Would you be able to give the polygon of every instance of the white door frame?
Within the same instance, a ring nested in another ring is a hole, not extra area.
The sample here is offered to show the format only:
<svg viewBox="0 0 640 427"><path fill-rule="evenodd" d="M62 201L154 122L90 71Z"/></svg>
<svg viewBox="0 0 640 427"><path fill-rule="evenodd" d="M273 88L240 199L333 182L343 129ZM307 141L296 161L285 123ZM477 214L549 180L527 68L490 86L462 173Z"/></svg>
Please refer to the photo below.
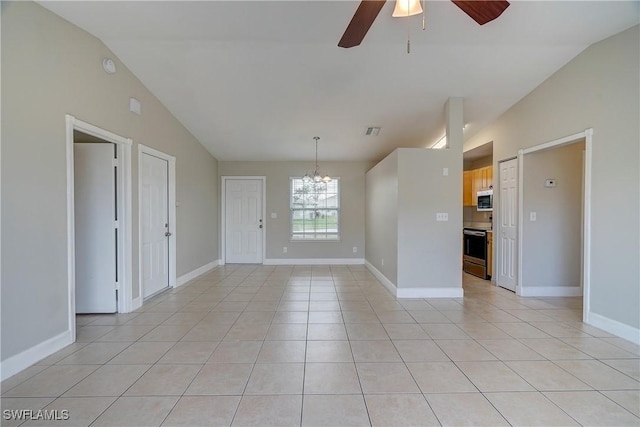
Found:
<svg viewBox="0 0 640 427"><path fill-rule="evenodd" d="M132 139L123 137L78 119L71 115L66 115L66 139L67 211L67 255L68 293L68 326L74 342L76 337L75 320L75 213L74 186L74 130L99 138L107 142L116 144L118 160L118 186L117 190L118 212L118 263L119 269L118 312L125 313L133 310L132 299L132 202L131 155Z"/></svg>
<svg viewBox="0 0 640 427"><path fill-rule="evenodd" d="M261 264L264 264L264 260L266 256L266 186L266 176L222 176L221 179L221 234L221 260L220 265L225 265L226 261L226 180L240 180L244 179L249 180L262 180L262 216L263 220L262 253L262 257Z"/></svg>
<svg viewBox="0 0 640 427"><path fill-rule="evenodd" d="M170 236L169 237L169 287L172 288L176 287L177 280L176 263L176 198L175 157L162 152L142 144L138 144L138 177L141 176L142 164L142 155L147 154L167 161L168 167L168 220ZM134 306L139 307L143 304L143 282L142 259L142 218L140 206L140 202L142 191L142 180L138 178L138 230L139 288L139 297L134 300Z"/></svg>
<svg viewBox="0 0 640 427"><path fill-rule="evenodd" d="M591 310L590 303L590 282L591 258L590 254L591 236L591 202L592 180L592 149L593 129L589 128L581 132L518 151L518 250L518 275L517 294L522 295L523 233L524 215L523 211L524 201L523 187L524 169L524 155L540 151L571 144L581 140L585 140L584 185L583 210L583 269L582 273L583 279L583 322L587 322Z"/></svg>

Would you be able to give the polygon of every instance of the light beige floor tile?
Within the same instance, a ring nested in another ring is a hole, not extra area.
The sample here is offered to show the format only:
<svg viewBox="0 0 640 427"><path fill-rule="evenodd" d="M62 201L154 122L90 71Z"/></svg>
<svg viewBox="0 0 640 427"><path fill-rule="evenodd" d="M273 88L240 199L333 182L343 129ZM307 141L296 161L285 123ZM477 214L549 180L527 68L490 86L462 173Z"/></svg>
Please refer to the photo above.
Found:
<svg viewBox="0 0 640 427"><path fill-rule="evenodd" d="M290 312L276 312L272 323L275 324L283 323L288 324L306 324L308 319L308 312L305 311L301 312Z"/></svg>
<svg viewBox="0 0 640 427"><path fill-rule="evenodd" d="M604 339L589 337L572 337L568 338L563 338L562 340L572 346L594 358L611 359L633 358L637 358L636 355L621 348L610 344L603 340Z"/></svg>
<svg viewBox="0 0 640 427"><path fill-rule="evenodd" d="M402 359L406 362L439 361L450 361L449 357L431 340L394 340L393 342Z"/></svg>
<svg viewBox="0 0 640 427"><path fill-rule="evenodd" d="M288 299L280 302L277 308L277 311L309 311L309 302L306 300L294 300Z"/></svg>
<svg viewBox="0 0 640 427"><path fill-rule="evenodd" d="M108 362L110 364L146 364L148 365L156 363L172 346L173 342L135 342Z"/></svg>
<svg viewBox="0 0 640 427"><path fill-rule="evenodd" d="M435 343L454 361L473 361L496 360L494 356L486 350L474 340L435 340Z"/></svg>
<svg viewBox="0 0 640 427"><path fill-rule="evenodd" d="M575 391L573 392L544 392L545 396L551 400L579 423L583 425L596 426L636 426L640 424L640 419L605 396L595 391Z"/></svg>
<svg viewBox="0 0 640 427"><path fill-rule="evenodd" d="M265 341L258 356L257 363L280 363L305 362L306 341Z"/></svg>
<svg viewBox="0 0 640 427"><path fill-rule="evenodd" d="M103 396L119 396L123 393L139 378L150 368L150 365L103 365L98 369L74 386L63 395L66 397Z"/></svg>
<svg viewBox="0 0 640 427"><path fill-rule="evenodd" d="M352 426L370 426L369 419L363 396L359 394L357 395L304 395L304 401L302 419L302 426L341 426L345 427Z"/></svg>
<svg viewBox="0 0 640 427"><path fill-rule="evenodd" d="M236 323L229 331L224 338L225 341L234 340L263 340L265 337L269 327L269 323L248 323L242 324Z"/></svg>
<svg viewBox="0 0 640 427"><path fill-rule="evenodd" d="M341 308L339 303L337 299L334 301L330 301L314 300L314 293L310 293L309 313L316 312L329 312L331 311L336 312L340 312Z"/></svg>
<svg viewBox="0 0 640 427"><path fill-rule="evenodd" d="M257 363L254 368L246 388L245 394L252 395L291 394L302 394L304 373L304 363L291 363L263 364Z"/></svg>
<svg viewBox="0 0 640 427"><path fill-rule="evenodd" d="M245 426L288 426L299 425L302 411L302 395L284 395L280 396L270 395L268 396L243 396L232 424L234 426L240 427Z"/></svg>
<svg viewBox="0 0 640 427"><path fill-rule="evenodd" d="M358 394L362 392L354 363L307 363L305 367L304 394Z"/></svg>
<svg viewBox="0 0 640 427"><path fill-rule="evenodd" d="M446 324L452 322L445 315L438 311L432 310L410 310L409 313L414 320L418 323L425 324Z"/></svg>
<svg viewBox="0 0 640 427"><path fill-rule="evenodd" d="M22 426L72 426L81 427L88 426L116 400L116 397L63 397L57 399L43 409L50 411L55 411L62 417L63 411L67 411L68 419L59 419L53 422L48 420L40 420L28 421Z"/></svg>
<svg viewBox="0 0 640 427"><path fill-rule="evenodd" d="M395 426L399 427L404 426L439 426L440 424L428 404L425 398L422 394L382 394L378 395L366 395L365 398L372 426Z"/></svg>
<svg viewBox="0 0 640 427"><path fill-rule="evenodd" d="M2 412L2 427L13 427L24 423L28 416L22 411L37 411L47 406L50 402L54 401L54 397L27 397L23 398L19 397L7 397L3 396L0 400L0 405ZM8 413L4 411L9 411Z"/></svg>
<svg viewBox="0 0 640 427"><path fill-rule="evenodd" d="M176 325L171 325L161 324L139 339L140 342L149 341L172 341L174 342L179 340L186 335L186 333L194 327L191 325L180 324Z"/></svg>
<svg viewBox="0 0 640 427"><path fill-rule="evenodd" d="M375 313L369 308L369 310L348 310L349 306L353 306L353 304L349 304L346 302L342 302L343 312L343 317L344 323L380 323L380 321Z"/></svg>
<svg viewBox="0 0 640 427"><path fill-rule="evenodd" d="M106 363L130 345L132 343L126 342L95 342L89 344L58 362L58 365L71 365L94 364L102 364Z"/></svg>
<svg viewBox="0 0 640 427"><path fill-rule="evenodd" d="M342 324L343 322L342 313L339 311L310 311L308 321L309 324Z"/></svg>
<svg viewBox="0 0 640 427"><path fill-rule="evenodd" d="M414 393L419 392L419 389L410 373L404 363L356 363L359 378L361 383L362 389L365 394L384 393Z"/></svg>
<svg viewBox="0 0 640 427"><path fill-rule="evenodd" d="M571 327L564 323L558 322L559 321L549 322L546 321L540 322L533 321L529 323L535 327L552 336L557 338L572 337L588 337L588 334L578 329Z"/></svg>
<svg viewBox="0 0 640 427"><path fill-rule="evenodd" d="M271 324L267 333L266 340L306 340L307 336L307 326L304 324Z"/></svg>
<svg viewBox="0 0 640 427"><path fill-rule="evenodd" d="M633 354L637 357L640 357L640 345L634 343L629 341L622 338L616 337L611 335L603 336L602 335L607 333L603 331L601 335L590 334L596 336L602 336L602 341L620 348ZM589 325L580 324L588 327ZM593 329L597 329L592 327L591 327Z"/></svg>
<svg viewBox="0 0 640 427"><path fill-rule="evenodd" d="M386 324L417 324L416 320L406 311L402 310L393 310L391 311L377 311L376 313L381 323Z"/></svg>
<svg viewBox="0 0 640 427"><path fill-rule="evenodd" d="M106 334L100 337L97 341L102 342L132 342L136 341L153 329L157 325L149 324L131 324L129 322L123 325L118 326ZM132 321L136 319L135 317Z"/></svg>
<svg viewBox="0 0 640 427"><path fill-rule="evenodd" d="M309 324L308 327L307 340L319 340L323 341L330 340L347 340L347 336L346 332L345 325L341 324Z"/></svg>
<svg viewBox="0 0 640 427"><path fill-rule="evenodd" d="M445 316L448 321L458 324L483 323L488 323L485 319L474 313L469 310L449 310L440 312ZM422 323L430 323L428 322L419 322ZM444 323L442 322L434 322L437 323Z"/></svg>
<svg viewBox="0 0 640 427"><path fill-rule="evenodd" d="M508 426L509 424L481 393L459 393L457 394L430 394L426 396L428 402L436 415L443 426Z"/></svg>
<svg viewBox="0 0 640 427"><path fill-rule="evenodd" d="M181 339L181 341L201 341L210 342L219 341L223 339L232 327L232 325L223 323L217 324L212 324L208 321L201 321L201 322L188 331Z"/></svg>
<svg viewBox="0 0 640 427"><path fill-rule="evenodd" d="M162 364L204 364L209 358L219 343L217 342L194 342L182 341L175 344L158 362Z"/></svg>
<svg viewBox="0 0 640 427"><path fill-rule="evenodd" d="M390 339L384 328L381 324L358 323L346 324L347 332L350 341L359 340L388 340Z"/></svg>
<svg viewBox="0 0 640 427"><path fill-rule="evenodd" d="M196 376L185 392L186 395L241 395L244 391L251 372L253 368L253 364L244 364L236 363L232 364L222 363L206 364Z"/></svg>
<svg viewBox="0 0 640 427"><path fill-rule="evenodd" d="M376 341L351 341L351 347L354 359L357 362L399 362L402 360L399 354L393 344L390 340L380 340Z"/></svg>
<svg viewBox="0 0 640 427"><path fill-rule="evenodd" d="M353 358L350 345L348 341L307 341L306 358L306 363L321 362L353 362Z"/></svg>
<svg viewBox="0 0 640 427"><path fill-rule="evenodd" d="M549 339L522 339L521 342L549 360L578 359L590 359L590 356L567 344L556 338L551 338Z"/></svg>
<svg viewBox="0 0 640 427"><path fill-rule="evenodd" d="M420 340L431 339L429 335L417 324L383 323L383 326L391 339L396 340Z"/></svg>
<svg viewBox="0 0 640 427"><path fill-rule="evenodd" d="M8 378L1 382L0 389L3 394L12 388L27 380L43 370L47 368L47 366L41 365L33 365L20 372Z"/></svg>
<svg viewBox="0 0 640 427"><path fill-rule="evenodd" d="M548 334L535 327L523 322L511 322L507 323L493 323L493 325L515 338L551 338Z"/></svg>
<svg viewBox="0 0 640 427"><path fill-rule="evenodd" d="M620 390L618 391L601 391L601 393L605 395L615 402L629 411L635 415L635 416L640 417L640 390Z"/></svg>
<svg viewBox="0 0 640 427"><path fill-rule="evenodd" d="M398 302L407 310L422 311L435 310L435 308L423 300L403 299L398 299Z"/></svg>
<svg viewBox="0 0 640 427"><path fill-rule="evenodd" d="M229 311L222 312L212 312L205 315L201 320L203 322L208 323L213 325L218 324L233 324L238 318L242 312L238 311L239 312Z"/></svg>
<svg viewBox="0 0 640 427"><path fill-rule="evenodd" d="M602 362L631 377L639 381L640 381L640 359L613 359L611 360L602 360Z"/></svg>
<svg viewBox="0 0 640 427"><path fill-rule="evenodd" d="M474 339L478 340L487 339L509 339L514 338L509 335L491 324L478 322L470 323L465 322L458 325L465 333Z"/></svg>
<svg viewBox="0 0 640 427"><path fill-rule="evenodd" d="M51 366L8 391L2 396L5 397L57 397L61 395L66 391L96 370L100 366L92 365L57 365Z"/></svg>
<svg viewBox="0 0 640 427"><path fill-rule="evenodd" d="M263 343L262 341L222 341L216 348L207 362L208 363L255 363Z"/></svg>
<svg viewBox="0 0 640 427"><path fill-rule="evenodd" d="M580 425L578 423L539 392L510 392L506 393L484 393L485 396L509 423L513 426L520 426L527 427L531 426L550 427L555 426L559 427Z"/></svg>
<svg viewBox="0 0 640 427"><path fill-rule="evenodd" d="M127 322L128 325L151 325L156 326L160 324L166 320L173 315L173 310L166 312L153 312L149 309L148 311L139 315Z"/></svg>
<svg viewBox="0 0 640 427"><path fill-rule="evenodd" d="M533 387L502 362L498 361L486 361L482 362L455 362L458 367L481 392L497 392L520 391L534 391Z"/></svg>
<svg viewBox="0 0 640 427"><path fill-rule="evenodd" d="M239 396L183 396L174 407L163 424L163 426L187 426L230 425L241 397Z"/></svg>
<svg viewBox="0 0 640 427"><path fill-rule="evenodd" d="M470 339L472 338L456 325L452 323L421 323L421 328L428 334L430 338L435 339Z"/></svg>
<svg viewBox="0 0 640 427"><path fill-rule="evenodd" d="M179 397L121 397L108 408L92 425L92 427L111 427L115 426L124 427L134 427L159 426L173 407L177 401Z"/></svg>
<svg viewBox="0 0 640 427"><path fill-rule="evenodd" d="M84 326L77 327L76 332L76 342L91 342L104 335L114 329L114 326L88 325Z"/></svg>
<svg viewBox="0 0 640 427"><path fill-rule="evenodd" d="M505 363L530 384L540 391L559 390L590 390L589 386L553 363L548 361L511 361Z"/></svg>
<svg viewBox="0 0 640 427"><path fill-rule="evenodd" d="M537 353L535 351L516 340L510 339L512 340L478 340L479 345L480 344L491 353L500 360L504 361L515 360L544 360L544 357Z"/></svg>
<svg viewBox="0 0 640 427"><path fill-rule="evenodd" d="M567 360L563 361L556 361L555 363L581 380L595 389L600 390L613 390L636 389L640 389L640 382L625 375L597 360Z"/></svg>
<svg viewBox="0 0 640 427"><path fill-rule="evenodd" d="M450 362L419 362L415 363L406 363L409 370L423 393L442 393L465 392L474 392L478 390L454 363Z"/></svg>
<svg viewBox="0 0 640 427"><path fill-rule="evenodd" d="M236 322L236 325L243 324L256 324L254 323L263 324L270 324L275 314L275 307L272 311L244 311L239 317Z"/></svg>
<svg viewBox="0 0 640 427"><path fill-rule="evenodd" d="M130 396L151 396L174 395L178 396L182 395L201 368L201 365L185 365L157 364L152 367L126 391L125 395Z"/></svg>
<svg viewBox="0 0 640 427"><path fill-rule="evenodd" d="M47 357L37 362L36 366L44 365L48 366L53 365L57 363L71 354L88 345L88 343L80 343L76 342L69 345Z"/></svg>

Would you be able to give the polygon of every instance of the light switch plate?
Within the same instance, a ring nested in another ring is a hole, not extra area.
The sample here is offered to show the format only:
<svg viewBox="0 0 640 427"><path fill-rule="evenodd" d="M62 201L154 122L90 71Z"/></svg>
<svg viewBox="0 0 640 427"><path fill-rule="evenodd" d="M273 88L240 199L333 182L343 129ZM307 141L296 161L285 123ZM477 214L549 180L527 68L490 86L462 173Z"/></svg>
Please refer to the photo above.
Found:
<svg viewBox="0 0 640 427"><path fill-rule="evenodd" d="M436 221L448 221L448 213L436 213Z"/></svg>
<svg viewBox="0 0 640 427"><path fill-rule="evenodd" d="M271 215L271 219L275 219L277 218L277 214L276 212L272 212Z"/></svg>
<svg viewBox="0 0 640 427"><path fill-rule="evenodd" d="M537 220L537 212L533 211L531 212L530 213L530 221L532 221L532 222Z"/></svg>

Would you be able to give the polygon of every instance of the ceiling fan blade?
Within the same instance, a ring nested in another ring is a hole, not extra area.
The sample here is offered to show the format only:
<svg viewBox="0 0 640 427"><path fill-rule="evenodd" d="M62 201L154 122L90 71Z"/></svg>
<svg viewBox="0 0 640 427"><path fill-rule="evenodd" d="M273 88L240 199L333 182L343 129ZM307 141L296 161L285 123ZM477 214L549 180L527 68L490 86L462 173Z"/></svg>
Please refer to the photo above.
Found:
<svg viewBox="0 0 640 427"><path fill-rule="evenodd" d="M366 34L382 8L386 2L386 0L363 0L360 4L338 44L339 47L348 48L360 45Z"/></svg>
<svg viewBox="0 0 640 427"><path fill-rule="evenodd" d="M483 25L499 17L509 5L509 1L497 0L493 1L475 0L467 1L451 0L456 5L480 25Z"/></svg>

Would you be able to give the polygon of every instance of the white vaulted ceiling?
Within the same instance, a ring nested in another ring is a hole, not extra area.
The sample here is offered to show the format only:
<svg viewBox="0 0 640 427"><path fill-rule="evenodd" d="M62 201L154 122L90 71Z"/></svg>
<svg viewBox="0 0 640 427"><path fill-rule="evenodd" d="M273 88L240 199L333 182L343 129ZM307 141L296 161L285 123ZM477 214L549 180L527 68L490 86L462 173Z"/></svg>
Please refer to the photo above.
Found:
<svg viewBox="0 0 640 427"><path fill-rule="evenodd" d="M422 147L432 145L444 132L443 106L448 96L463 96L467 138L491 122L589 45L639 23L639 2L513 1L500 18L482 27L476 24L450 1L429 1L426 6L427 28L423 33L418 16L411 19L411 54L406 54L407 20L391 18L393 3L388 1L361 45L347 50L336 46L359 3L355 1L182 1L102 2L85 1L79 2L44 2L40 4L101 39L215 157L221 160L310 160L314 154L313 136L320 136L320 160L377 160L398 147ZM367 126L383 127L378 137L363 136Z"/></svg>

